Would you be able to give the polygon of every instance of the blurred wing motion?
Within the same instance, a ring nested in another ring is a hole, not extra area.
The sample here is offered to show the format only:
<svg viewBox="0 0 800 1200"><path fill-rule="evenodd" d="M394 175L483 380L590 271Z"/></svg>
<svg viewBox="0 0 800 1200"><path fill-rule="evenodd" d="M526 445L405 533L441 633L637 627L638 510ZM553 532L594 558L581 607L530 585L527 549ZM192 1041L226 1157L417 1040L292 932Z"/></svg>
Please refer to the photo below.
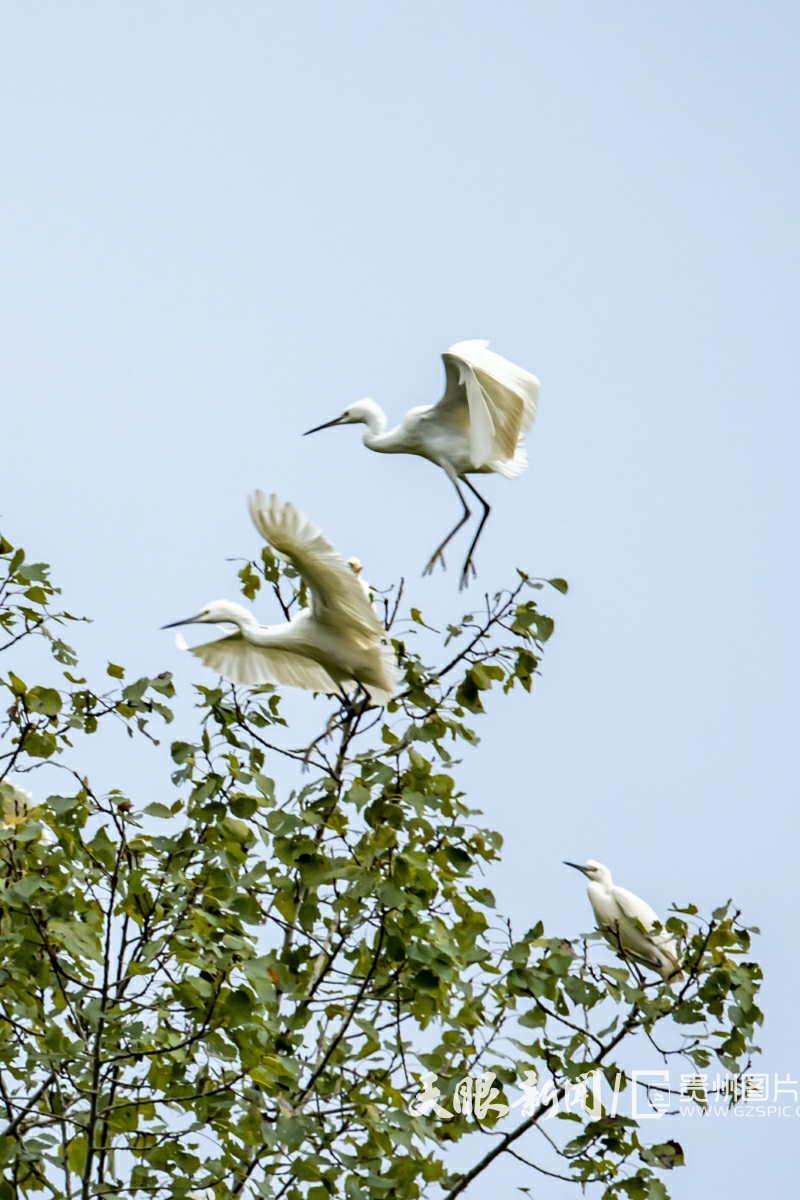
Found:
<svg viewBox="0 0 800 1200"><path fill-rule="evenodd" d="M311 594L313 616L317 621L343 628L367 642L383 637L385 632L357 575L313 522L290 503L282 503L274 493L268 500L260 490L247 499L251 516L258 531L280 556L292 564L303 578Z"/></svg>
<svg viewBox="0 0 800 1200"><path fill-rule="evenodd" d="M385 706L396 693L401 678L401 674L394 649L388 641L384 641L374 648L378 657L380 676L380 683L365 682L364 686L374 702L380 706Z"/></svg>
<svg viewBox="0 0 800 1200"><path fill-rule="evenodd" d="M509 478L515 478L527 465L527 456L522 443L534 421L540 385L535 376L488 349L488 341L457 342L442 356L446 372L446 389L442 400L431 410L429 419L434 422L441 416L453 423L464 425L469 421L471 458L476 467L488 466Z"/></svg>
<svg viewBox="0 0 800 1200"><path fill-rule="evenodd" d="M197 657L207 666L236 684L248 686L270 683L296 687L323 693L337 693L339 689L326 670L312 659L278 648L256 646L246 640L241 633L237 632L214 641L190 648L190 652Z"/></svg>

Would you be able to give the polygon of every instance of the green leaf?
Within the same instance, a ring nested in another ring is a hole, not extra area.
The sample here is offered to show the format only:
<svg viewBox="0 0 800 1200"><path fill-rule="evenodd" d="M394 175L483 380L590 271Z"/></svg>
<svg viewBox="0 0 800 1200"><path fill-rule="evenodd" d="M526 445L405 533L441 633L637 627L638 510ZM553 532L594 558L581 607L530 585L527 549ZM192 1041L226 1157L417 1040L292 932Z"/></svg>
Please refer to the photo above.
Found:
<svg viewBox="0 0 800 1200"><path fill-rule="evenodd" d="M60 713L62 706L62 700L60 695L55 689L39 687L38 686L31 689L28 695L27 703L30 711L54 717Z"/></svg>
<svg viewBox="0 0 800 1200"><path fill-rule="evenodd" d="M70 1169L78 1176L82 1175L85 1167L87 1152L87 1142L85 1136L79 1136L73 1138L68 1147L67 1154Z"/></svg>
<svg viewBox="0 0 800 1200"><path fill-rule="evenodd" d="M421 614L421 611L417 608L412 607L410 610L411 619L417 624L435 633L439 632L431 626L426 624Z"/></svg>
<svg viewBox="0 0 800 1200"><path fill-rule="evenodd" d="M33 758L41 758L45 759L50 757L57 751L57 743L53 734L49 732L34 732L26 733L23 739L22 746L26 753Z"/></svg>
<svg viewBox="0 0 800 1200"><path fill-rule="evenodd" d="M426 968L418 972L414 977L414 985L422 992L426 992L437 991L440 985L440 978L430 970Z"/></svg>
<svg viewBox="0 0 800 1200"><path fill-rule="evenodd" d="M275 1000L275 983L277 977L273 980L274 971L268 957L258 957L247 960L243 965L242 969L248 981L252 985L261 1001L268 1004Z"/></svg>
<svg viewBox="0 0 800 1200"><path fill-rule="evenodd" d="M248 818L253 816L258 810L259 805L257 799L252 796L242 794L232 798L230 802L230 807L235 816L242 818Z"/></svg>
<svg viewBox="0 0 800 1200"><path fill-rule="evenodd" d="M120 680L124 678L124 668L109 661L107 668L107 674Z"/></svg>
<svg viewBox="0 0 800 1200"><path fill-rule="evenodd" d="M47 805L53 809L58 815L62 815L79 804L82 798L80 795L68 797L54 795L50 795L46 801Z"/></svg>
<svg viewBox="0 0 800 1200"><path fill-rule="evenodd" d="M158 802L154 802L145 807L144 812L148 815L163 819L171 818L173 814L170 808Z"/></svg>
<svg viewBox="0 0 800 1200"><path fill-rule="evenodd" d="M38 876L32 875L27 875L15 882L12 889L13 893L21 897L27 901L39 890L52 890L52 885Z"/></svg>
<svg viewBox="0 0 800 1200"><path fill-rule="evenodd" d="M258 571L253 569L253 564L248 562L238 573L241 584L241 590L247 599L252 600L254 599L261 587L261 577Z"/></svg>
<svg viewBox="0 0 800 1200"><path fill-rule="evenodd" d="M21 696L26 694L27 688L25 684L13 671L9 671L9 676L10 686L13 693Z"/></svg>
<svg viewBox="0 0 800 1200"><path fill-rule="evenodd" d="M270 800L274 800L275 790L274 781L257 771L253 771L253 779L260 793L266 798Z"/></svg>
<svg viewBox="0 0 800 1200"><path fill-rule="evenodd" d="M80 962L87 958L102 964L103 958L100 941L96 933L86 923L76 921L70 922L54 919L48 922L47 931L49 936L64 947L76 961Z"/></svg>
<svg viewBox="0 0 800 1200"><path fill-rule="evenodd" d="M458 870L465 873L472 865L472 857L461 848L454 846L447 846L445 852L451 864Z"/></svg>

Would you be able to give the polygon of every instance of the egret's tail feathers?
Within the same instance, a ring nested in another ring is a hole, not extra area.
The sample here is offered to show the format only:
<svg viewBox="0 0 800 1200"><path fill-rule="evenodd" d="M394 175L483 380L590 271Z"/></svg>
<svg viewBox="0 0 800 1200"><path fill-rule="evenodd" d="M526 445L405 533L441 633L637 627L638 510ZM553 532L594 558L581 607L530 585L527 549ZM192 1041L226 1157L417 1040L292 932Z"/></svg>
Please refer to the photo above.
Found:
<svg viewBox="0 0 800 1200"><path fill-rule="evenodd" d="M652 937L661 959L661 968L660 973L665 981L672 983L681 981L684 977L674 940L666 930Z"/></svg>
<svg viewBox="0 0 800 1200"><path fill-rule="evenodd" d="M495 460L489 464L493 470L508 479L515 479L528 467L529 463L527 452L522 444L522 439L519 440L516 452L513 458L508 460Z"/></svg>

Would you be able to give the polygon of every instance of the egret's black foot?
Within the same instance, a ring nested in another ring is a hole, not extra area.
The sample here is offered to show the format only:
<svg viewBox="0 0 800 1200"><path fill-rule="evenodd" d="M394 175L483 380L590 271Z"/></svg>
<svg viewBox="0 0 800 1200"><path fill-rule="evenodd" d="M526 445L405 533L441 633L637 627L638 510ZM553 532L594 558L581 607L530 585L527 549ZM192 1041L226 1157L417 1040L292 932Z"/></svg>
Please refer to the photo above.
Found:
<svg viewBox="0 0 800 1200"><path fill-rule="evenodd" d="M464 564L460 578L459 587L459 592L469 587L470 577L477 578L477 572L474 564L470 558Z"/></svg>
<svg viewBox="0 0 800 1200"><path fill-rule="evenodd" d="M437 561L440 561L442 566L443 572L447 570L444 556L441 550L437 550L427 564L423 571L422 576L425 577L433 573Z"/></svg>

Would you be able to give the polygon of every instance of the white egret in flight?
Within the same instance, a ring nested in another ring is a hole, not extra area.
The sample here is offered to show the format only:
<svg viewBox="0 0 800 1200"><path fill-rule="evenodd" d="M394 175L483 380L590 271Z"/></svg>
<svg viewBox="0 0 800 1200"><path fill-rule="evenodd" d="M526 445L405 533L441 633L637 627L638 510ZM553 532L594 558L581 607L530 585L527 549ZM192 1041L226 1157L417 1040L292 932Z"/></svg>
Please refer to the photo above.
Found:
<svg viewBox="0 0 800 1200"><path fill-rule="evenodd" d="M431 556L423 574L431 573L438 559L444 568L443 550L472 514L459 484L461 480L481 504L483 512L462 569L460 587L467 585L470 571L475 575L474 553L491 508L467 477L474 474L497 473L514 480L527 466L528 460L523 442L534 421L540 385L536 377L488 349L487 341L472 340L455 344L442 356L446 374L445 394L436 405L411 408L400 425L386 432L387 419L382 409L370 398L349 406L341 416L307 431L306 435L333 426L362 423L368 427L362 443L376 452L413 454L426 458L443 469L453 484L463 505L462 517Z"/></svg>
<svg viewBox="0 0 800 1200"><path fill-rule="evenodd" d="M584 866L570 862L564 863L585 874L589 880L587 890L598 927L610 944L621 954L654 969L667 981L675 981L683 978L675 944L670 934L664 929L653 932L655 926L660 924L657 914L646 902L626 889L615 885L608 868L590 858Z"/></svg>
<svg viewBox="0 0 800 1200"><path fill-rule="evenodd" d="M268 499L259 491L247 499L254 525L278 556L292 564L304 581L310 595L310 606L297 612L286 624L267 626L259 624L252 613L242 605L223 599L207 604L198 615L163 627L197 623L234 624L238 630L214 641L190 648L191 652L211 668L237 684L254 686L267 681L335 695L360 683L375 704L384 705L396 690L398 672L394 652L358 575L307 516L274 495Z"/></svg>

